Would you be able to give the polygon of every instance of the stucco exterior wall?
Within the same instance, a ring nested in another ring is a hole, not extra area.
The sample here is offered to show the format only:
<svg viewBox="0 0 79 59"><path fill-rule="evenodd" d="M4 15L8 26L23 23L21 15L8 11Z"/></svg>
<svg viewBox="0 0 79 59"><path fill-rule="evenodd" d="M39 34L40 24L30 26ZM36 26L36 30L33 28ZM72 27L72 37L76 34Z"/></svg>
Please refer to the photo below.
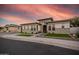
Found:
<svg viewBox="0 0 79 59"><path fill-rule="evenodd" d="M71 29L70 27L70 32L71 34L78 33L79 33L79 27L72 27Z"/></svg>
<svg viewBox="0 0 79 59"><path fill-rule="evenodd" d="M50 33L58 33L65 34L69 34L70 32L70 22L66 21L68 22L62 22L52 23L48 23L47 26L47 32ZM52 30L53 26L55 27L55 30ZM49 26L51 26L51 30L49 30ZM64 26L64 28L61 27Z"/></svg>
<svg viewBox="0 0 79 59"><path fill-rule="evenodd" d="M18 32L18 27L9 27L8 30L10 32Z"/></svg>
<svg viewBox="0 0 79 59"><path fill-rule="evenodd" d="M38 22L41 23L39 24L46 25L47 22L51 22L51 19L47 19L49 20L44 20Z"/></svg>
<svg viewBox="0 0 79 59"><path fill-rule="evenodd" d="M52 22L54 20L49 19L47 20L43 20L38 22L41 24L41 29L40 29L43 34L43 27L45 24L46 26L48 22Z"/></svg>
<svg viewBox="0 0 79 59"><path fill-rule="evenodd" d="M54 33L65 34L69 34L70 33L70 29L68 28L63 29L59 28L55 28L55 31L51 30L52 31L48 31L48 33Z"/></svg>
<svg viewBox="0 0 79 59"><path fill-rule="evenodd" d="M48 25L53 26L54 24L55 28L62 28L63 25L65 28L70 28L70 22L68 21L66 22L62 22L50 23L49 23L46 25L50 26Z"/></svg>
<svg viewBox="0 0 79 59"><path fill-rule="evenodd" d="M4 27L3 32L19 32L19 31L18 27L6 27L8 28Z"/></svg>
<svg viewBox="0 0 79 59"><path fill-rule="evenodd" d="M41 31L41 27L40 29L41 25L35 24L30 24L28 25L22 25L22 32L33 33L37 33Z"/></svg>

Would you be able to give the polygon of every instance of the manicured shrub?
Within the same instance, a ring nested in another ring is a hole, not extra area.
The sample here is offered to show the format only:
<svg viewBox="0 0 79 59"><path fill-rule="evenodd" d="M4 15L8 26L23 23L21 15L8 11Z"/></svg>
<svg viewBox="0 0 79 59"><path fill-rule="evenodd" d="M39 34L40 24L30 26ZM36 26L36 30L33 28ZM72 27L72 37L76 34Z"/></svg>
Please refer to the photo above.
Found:
<svg viewBox="0 0 79 59"><path fill-rule="evenodd" d="M76 33L77 38L79 38L79 33Z"/></svg>
<svg viewBox="0 0 79 59"><path fill-rule="evenodd" d="M67 34L58 34L52 33L48 33L44 35L46 36L57 37L69 37L69 35Z"/></svg>

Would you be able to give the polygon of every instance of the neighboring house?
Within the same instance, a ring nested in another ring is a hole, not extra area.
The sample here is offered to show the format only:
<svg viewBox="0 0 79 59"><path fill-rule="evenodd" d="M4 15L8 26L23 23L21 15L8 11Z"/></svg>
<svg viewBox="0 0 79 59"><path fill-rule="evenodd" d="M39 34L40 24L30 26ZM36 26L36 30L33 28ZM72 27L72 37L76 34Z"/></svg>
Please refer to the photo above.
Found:
<svg viewBox="0 0 79 59"><path fill-rule="evenodd" d="M15 25L12 24L4 26L4 32L19 32L19 28L18 25Z"/></svg>
<svg viewBox="0 0 79 59"><path fill-rule="evenodd" d="M35 33L40 33L38 32L47 33L55 33L68 34L73 33L73 28L72 30L73 26L71 23L71 21L75 20L76 18L69 19L65 20L54 21L53 18L45 18L47 19L43 19L37 20L40 22L38 23L31 23L21 24L21 30L22 32ZM75 33L74 31L75 34L78 30L78 27L76 28L75 26L76 30L74 28ZM78 19L79 19L79 18L78 17Z"/></svg>
<svg viewBox="0 0 79 59"><path fill-rule="evenodd" d="M4 27L0 26L0 32L3 32L3 28Z"/></svg>

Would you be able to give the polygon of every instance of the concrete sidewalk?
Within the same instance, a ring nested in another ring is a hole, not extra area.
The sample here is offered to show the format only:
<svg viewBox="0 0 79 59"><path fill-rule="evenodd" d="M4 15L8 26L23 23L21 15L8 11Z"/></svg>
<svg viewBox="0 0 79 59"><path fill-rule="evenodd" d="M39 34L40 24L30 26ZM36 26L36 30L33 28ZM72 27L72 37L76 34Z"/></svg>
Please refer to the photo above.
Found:
<svg viewBox="0 0 79 59"><path fill-rule="evenodd" d="M46 38L36 37L28 37L20 36L16 36L16 34L9 34L1 36L2 38L6 38L14 40L26 41L39 43L51 45L53 45L66 48L70 49L77 50L79 51L79 41L71 41L67 40L55 39Z"/></svg>

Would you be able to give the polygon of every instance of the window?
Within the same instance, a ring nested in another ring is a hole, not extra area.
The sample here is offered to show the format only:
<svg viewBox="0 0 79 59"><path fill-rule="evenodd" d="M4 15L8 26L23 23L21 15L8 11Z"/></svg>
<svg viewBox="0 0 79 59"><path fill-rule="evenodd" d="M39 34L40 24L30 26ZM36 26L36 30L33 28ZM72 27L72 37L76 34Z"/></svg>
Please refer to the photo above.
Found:
<svg viewBox="0 0 79 59"><path fill-rule="evenodd" d="M37 28L34 28L34 32L36 29Z"/></svg>
<svg viewBox="0 0 79 59"><path fill-rule="evenodd" d="M52 30L55 31L55 25L53 23Z"/></svg>
<svg viewBox="0 0 79 59"><path fill-rule="evenodd" d="M20 26L18 26L18 29L20 29Z"/></svg>
<svg viewBox="0 0 79 59"><path fill-rule="evenodd" d="M63 28L64 28L63 24L62 27Z"/></svg>
<svg viewBox="0 0 79 59"><path fill-rule="evenodd" d="M29 30L29 26L27 26L27 30Z"/></svg>
<svg viewBox="0 0 79 59"><path fill-rule="evenodd" d="M33 26L29 26L32 28L30 28L32 32L33 30Z"/></svg>
<svg viewBox="0 0 79 59"><path fill-rule="evenodd" d="M37 32L38 30L38 24L37 26Z"/></svg>
<svg viewBox="0 0 79 59"><path fill-rule="evenodd" d="M25 29L27 29L27 26L25 26Z"/></svg>
<svg viewBox="0 0 79 59"><path fill-rule="evenodd" d="M55 27L53 25L52 30L55 31Z"/></svg>
<svg viewBox="0 0 79 59"><path fill-rule="evenodd" d="M48 29L51 30L51 26L49 26Z"/></svg>
<svg viewBox="0 0 79 59"><path fill-rule="evenodd" d="M24 30L25 28L25 26L21 26L23 27Z"/></svg>
<svg viewBox="0 0 79 59"><path fill-rule="evenodd" d="M33 31L33 27L31 27L32 32Z"/></svg>

